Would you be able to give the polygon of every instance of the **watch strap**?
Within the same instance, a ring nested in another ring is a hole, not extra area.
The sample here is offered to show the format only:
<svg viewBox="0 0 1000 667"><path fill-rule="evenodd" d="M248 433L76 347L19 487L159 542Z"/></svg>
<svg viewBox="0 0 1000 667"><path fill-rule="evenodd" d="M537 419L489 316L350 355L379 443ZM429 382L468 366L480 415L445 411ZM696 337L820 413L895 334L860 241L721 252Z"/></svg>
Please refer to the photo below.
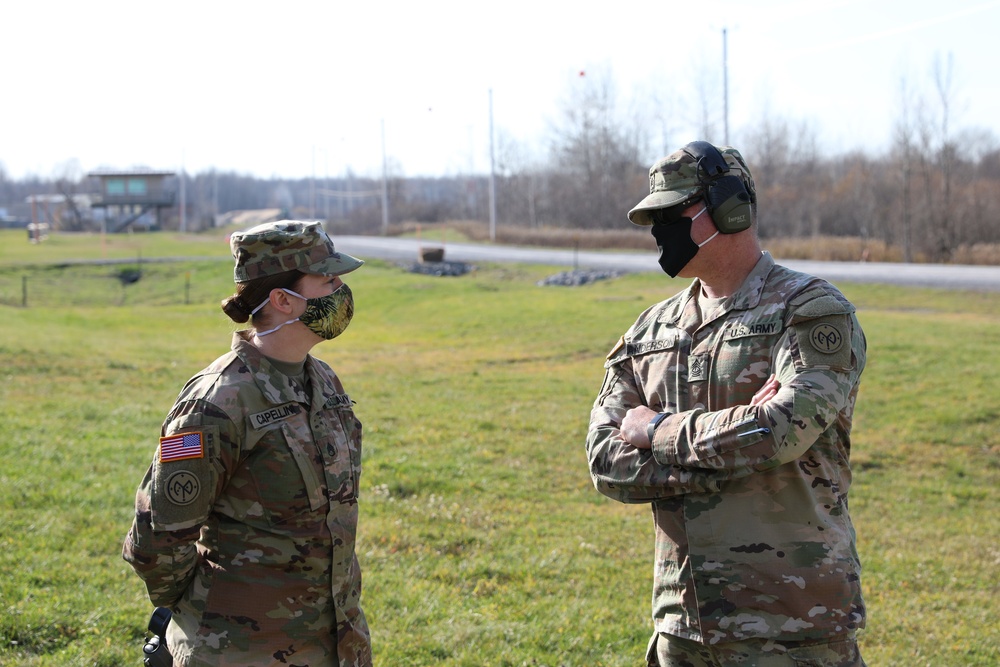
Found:
<svg viewBox="0 0 1000 667"><path fill-rule="evenodd" d="M647 426L647 434L650 445L652 445L654 434L656 429L663 420L672 413L667 412L661 412L651 419Z"/></svg>

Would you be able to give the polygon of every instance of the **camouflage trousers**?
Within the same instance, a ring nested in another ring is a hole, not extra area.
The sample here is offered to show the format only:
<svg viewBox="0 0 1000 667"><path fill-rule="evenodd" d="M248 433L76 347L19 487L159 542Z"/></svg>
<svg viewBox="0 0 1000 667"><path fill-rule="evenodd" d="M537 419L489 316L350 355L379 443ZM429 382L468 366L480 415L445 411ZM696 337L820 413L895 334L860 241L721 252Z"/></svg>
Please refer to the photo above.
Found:
<svg viewBox="0 0 1000 667"><path fill-rule="evenodd" d="M666 634L653 635L647 654L648 667L867 667L861 656L856 637L852 634L827 643L805 642L781 642L769 639L756 639L724 644L708 645Z"/></svg>

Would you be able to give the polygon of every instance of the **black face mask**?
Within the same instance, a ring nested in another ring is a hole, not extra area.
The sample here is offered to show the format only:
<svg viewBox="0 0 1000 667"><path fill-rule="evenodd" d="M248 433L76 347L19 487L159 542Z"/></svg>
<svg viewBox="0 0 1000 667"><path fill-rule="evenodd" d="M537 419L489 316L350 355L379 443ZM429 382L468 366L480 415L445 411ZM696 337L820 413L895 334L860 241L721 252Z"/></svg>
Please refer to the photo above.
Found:
<svg viewBox="0 0 1000 667"><path fill-rule="evenodd" d="M704 208L692 218L686 217L678 217L676 221L666 224L652 224L651 233L656 241L660 253L658 262L664 272L675 278L695 256L700 248L712 239L714 235L701 244L696 244L691 237L691 228L694 220L708 210Z"/></svg>

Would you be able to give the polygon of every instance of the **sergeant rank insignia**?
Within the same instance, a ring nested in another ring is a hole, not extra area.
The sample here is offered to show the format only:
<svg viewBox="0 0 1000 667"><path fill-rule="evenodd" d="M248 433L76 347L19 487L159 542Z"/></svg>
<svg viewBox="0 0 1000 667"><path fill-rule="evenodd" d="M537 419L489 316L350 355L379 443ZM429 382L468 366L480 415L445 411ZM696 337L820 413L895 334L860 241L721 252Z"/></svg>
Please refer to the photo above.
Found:
<svg viewBox="0 0 1000 667"><path fill-rule="evenodd" d="M688 381L702 381L707 379L708 360L706 355L688 355Z"/></svg>

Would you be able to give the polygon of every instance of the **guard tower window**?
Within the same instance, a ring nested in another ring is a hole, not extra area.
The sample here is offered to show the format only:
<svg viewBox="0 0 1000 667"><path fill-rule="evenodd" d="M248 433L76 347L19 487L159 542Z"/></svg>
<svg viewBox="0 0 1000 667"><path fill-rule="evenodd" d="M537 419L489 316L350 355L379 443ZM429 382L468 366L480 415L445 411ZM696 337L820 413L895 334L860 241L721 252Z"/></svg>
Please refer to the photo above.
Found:
<svg viewBox="0 0 1000 667"><path fill-rule="evenodd" d="M106 195L125 195L125 183L124 179L107 179L105 182Z"/></svg>
<svg viewBox="0 0 1000 667"><path fill-rule="evenodd" d="M132 195L145 195L147 192L147 184L145 178L129 178L127 182L128 193Z"/></svg>

